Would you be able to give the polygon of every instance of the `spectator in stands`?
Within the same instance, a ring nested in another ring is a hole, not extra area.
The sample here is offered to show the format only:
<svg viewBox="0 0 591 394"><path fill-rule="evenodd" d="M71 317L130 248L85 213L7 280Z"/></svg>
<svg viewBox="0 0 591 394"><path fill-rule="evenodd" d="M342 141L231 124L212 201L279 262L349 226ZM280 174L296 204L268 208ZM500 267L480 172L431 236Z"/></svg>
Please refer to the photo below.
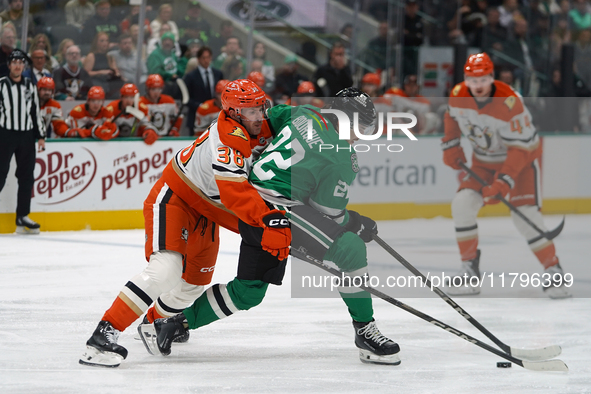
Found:
<svg viewBox="0 0 591 394"><path fill-rule="evenodd" d="M175 52L175 35L171 32L167 32L162 35L161 40L162 44L158 47L148 56L147 63L148 74L158 74L163 78L165 82L174 82L179 75L178 70L178 58ZM166 84L165 91L170 91L170 84Z"/></svg>
<svg viewBox="0 0 591 394"><path fill-rule="evenodd" d="M195 113L201 103L214 98L214 90L218 81L222 80L224 76L221 71L211 66L212 60L212 51L208 46L203 46L198 50L197 55L198 65L196 69L187 73L183 79L189 91L190 99L188 104L187 125L193 127L195 120Z"/></svg>
<svg viewBox="0 0 591 394"><path fill-rule="evenodd" d="M552 32L550 39L551 62L553 63L557 61L561 58L561 53L563 44L571 42L571 32L568 26L568 18L561 18L557 20L556 26Z"/></svg>
<svg viewBox="0 0 591 394"><path fill-rule="evenodd" d="M535 51L528 42L527 38L528 26L528 22L523 18L520 17L515 19L513 25L512 39L508 41L504 51L505 54L511 57L515 60L525 65L525 69L517 72L516 76L519 80L524 77L523 72L530 70L533 70L535 62Z"/></svg>
<svg viewBox="0 0 591 394"><path fill-rule="evenodd" d="M368 65L377 69L383 70L386 69L386 62L387 42L389 29L387 21L381 21L378 26L378 36L370 40L365 48L363 57ZM390 60L392 65L394 60L393 55ZM392 50L392 55L395 54Z"/></svg>
<svg viewBox="0 0 591 394"><path fill-rule="evenodd" d="M48 36L42 33L38 33L33 39L29 48L29 54L36 50L44 50L47 54L49 58L48 62L46 65L49 71L57 68L61 65L57 61L52 55L52 51L50 42Z"/></svg>
<svg viewBox="0 0 591 394"><path fill-rule="evenodd" d="M587 86L591 86L591 29L586 29L579 32L579 34L574 46L574 61L576 73Z"/></svg>
<svg viewBox="0 0 591 394"><path fill-rule="evenodd" d="M220 55L223 51L223 48L226 44L228 39L234 36L234 29L233 24L231 20L225 20L221 22L220 30L220 34L214 34L209 38L208 44L212 50L213 56L216 57Z"/></svg>
<svg viewBox="0 0 591 394"><path fill-rule="evenodd" d="M190 59L197 57L197 53L201 46L200 40L196 39L189 39L186 43L186 49L184 55L179 59L178 68L178 74L181 76L185 75L187 66Z"/></svg>
<svg viewBox="0 0 591 394"><path fill-rule="evenodd" d="M245 70L244 63L240 59L235 56L227 57L226 58L220 68L223 74L227 76L228 80L234 80L244 78L245 74Z"/></svg>
<svg viewBox="0 0 591 394"><path fill-rule="evenodd" d="M301 48L300 50L297 54L304 59L310 62L316 66L319 64L319 63L316 57L316 52L317 50L316 45L313 41L307 40L309 41L305 41L301 44Z"/></svg>
<svg viewBox="0 0 591 394"><path fill-rule="evenodd" d="M337 41L331 48L329 61L328 63L317 68L314 74L313 78L315 85L317 97L334 97L336 93L345 88L353 86L353 81L351 75L350 67L348 67L347 60L345 56L345 48L343 44Z"/></svg>
<svg viewBox="0 0 591 394"><path fill-rule="evenodd" d="M121 32L126 33L130 33L130 27L133 25L139 25L139 21L140 5L130 7L129 13L122 21L120 25L121 29ZM148 18L145 18L144 23L145 31L146 35L151 36L150 26L150 22Z"/></svg>
<svg viewBox="0 0 591 394"><path fill-rule="evenodd" d="M108 52L107 56L114 65L114 69L118 70L123 82L135 82L137 66L137 52L134 48L131 36L125 33L120 35L118 49ZM145 63L141 62L140 83L144 83L147 77L147 68Z"/></svg>
<svg viewBox="0 0 591 394"><path fill-rule="evenodd" d="M276 77L274 97L276 103L283 103L285 102L296 93L299 85L303 82L309 79L298 73L298 65L297 61L298 59L296 55L286 55L284 62L284 65L279 71Z"/></svg>
<svg viewBox="0 0 591 394"><path fill-rule="evenodd" d="M109 35L104 32L98 32L94 39L89 53L85 58L83 62L83 67L91 77L93 86L101 86L105 92L107 98L111 98L115 96L123 84L120 77L120 73L113 61L106 56L109 49Z"/></svg>
<svg viewBox="0 0 591 394"><path fill-rule="evenodd" d="M589 11L589 5L586 0L573 0L573 9L569 13L572 29L575 32L586 29L591 28L591 14Z"/></svg>
<svg viewBox="0 0 591 394"><path fill-rule="evenodd" d="M178 24L181 44L185 45L188 40L193 39L197 39L207 44L211 33L211 26L207 21L200 16L201 12L201 7L198 1L193 0L189 2L187 14Z"/></svg>
<svg viewBox="0 0 591 394"><path fill-rule="evenodd" d="M487 12L487 25L484 27L482 45L482 49L486 52L492 48L501 52L503 51L503 45L507 39L507 29L500 24L500 12L498 8L489 8Z"/></svg>
<svg viewBox="0 0 591 394"><path fill-rule="evenodd" d="M30 79L36 85L39 80L43 77L52 77L51 71L46 68L46 64L49 60L49 56L45 50L37 49L32 52L30 56L32 62L31 67L26 70L21 75Z"/></svg>
<svg viewBox="0 0 591 394"><path fill-rule="evenodd" d="M173 34L175 38L175 42L179 40L179 30L177 25L172 19L173 10L171 5L167 3L160 5L159 10L158 17L151 22L150 25L151 34L152 34L151 38L160 38L160 29L163 24L167 23L170 27Z"/></svg>
<svg viewBox="0 0 591 394"><path fill-rule="evenodd" d="M557 2L556 0L541 0L539 3L538 7L538 11L543 15L545 15L551 17L560 13L561 11L560 7Z"/></svg>
<svg viewBox="0 0 591 394"><path fill-rule="evenodd" d="M87 0L71 0L66 3L65 8L66 24L70 25L82 30L86 21L90 18L95 15L95 6L91 1Z"/></svg>
<svg viewBox="0 0 591 394"><path fill-rule="evenodd" d="M502 5L498 7L500 15L499 21L500 25L505 28L509 29L516 16L520 16L521 15L519 11L518 2L517 0L504 0Z"/></svg>
<svg viewBox="0 0 591 394"><path fill-rule="evenodd" d="M515 79L513 72L510 68L506 67L504 67L499 70L498 76L498 80L505 83L510 86L517 92L521 94L521 85Z"/></svg>
<svg viewBox="0 0 591 394"><path fill-rule="evenodd" d="M58 47L58 49L54 57L59 67L66 63L66 55L67 49L75 44L73 40L68 38L62 40ZM55 67L54 70L56 69Z"/></svg>
<svg viewBox="0 0 591 394"><path fill-rule="evenodd" d="M228 68L230 63L233 63L233 60L237 60L242 63L242 68L243 70L241 74L239 74L239 78L244 78L244 72L246 69L246 60L240 55L242 51L240 47L240 42L238 38L232 36L227 39L226 44L223 51L216 59L213 64L213 67L223 70L225 63L225 67ZM231 81L235 79L231 78L228 74L224 73L227 79Z"/></svg>
<svg viewBox="0 0 591 394"><path fill-rule="evenodd" d="M268 88L273 86L275 81L275 67L271 62L266 59L266 49L265 45L261 42L257 42L253 48L253 60L259 60L263 63L260 71L264 76L266 80L266 87Z"/></svg>
<svg viewBox="0 0 591 394"><path fill-rule="evenodd" d="M108 0L100 0L95 5L95 15L87 20L81 34L81 42L84 44L91 44L97 33L104 32L108 34L110 42L115 42L119 34L119 30L118 23L115 18L111 14L111 6Z"/></svg>
<svg viewBox="0 0 591 394"><path fill-rule="evenodd" d="M64 100L68 101L75 100L85 100L87 96L88 91L92 85L92 81L85 69L80 66L81 52L80 47L73 45L66 50L66 65L53 71L53 77L56 87L56 93L55 98L58 100Z"/></svg>
<svg viewBox="0 0 591 394"><path fill-rule="evenodd" d="M132 24L129 29L129 33L132 39L132 42L134 46L134 50L138 51L137 44L139 36L139 25L135 24ZM148 54L146 42L146 36L144 36L144 41L141 45L139 52L140 54L141 52L142 60L145 64Z"/></svg>
<svg viewBox="0 0 591 394"><path fill-rule="evenodd" d="M422 17L418 14L419 6L416 0L407 0L405 8L404 31L404 47L403 68L404 74L414 74L417 72L418 62L418 47L422 45L424 40L424 35L423 31L424 27Z"/></svg>
<svg viewBox="0 0 591 394"><path fill-rule="evenodd" d="M2 30L0 34L0 77L9 76L8 57L16 46L16 32L13 25L10 23L2 25Z"/></svg>
<svg viewBox="0 0 591 394"><path fill-rule="evenodd" d="M149 38L147 46L147 55L149 56L156 48L161 46L161 37L166 33L171 31L170 25L167 23L163 23L160 28L159 34L161 35L157 39L153 38ZM176 40L174 46L174 51L177 57L180 57L182 54L181 49L179 44Z"/></svg>
<svg viewBox="0 0 591 394"><path fill-rule="evenodd" d="M8 0L8 8L0 13L0 19L3 23L7 22L11 22L14 26L16 31L20 34L22 30L23 6L23 0ZM32 14L29 14L28 19L27 30L28 36L33 36L35 27L35 24L33 20Z"/></svg>

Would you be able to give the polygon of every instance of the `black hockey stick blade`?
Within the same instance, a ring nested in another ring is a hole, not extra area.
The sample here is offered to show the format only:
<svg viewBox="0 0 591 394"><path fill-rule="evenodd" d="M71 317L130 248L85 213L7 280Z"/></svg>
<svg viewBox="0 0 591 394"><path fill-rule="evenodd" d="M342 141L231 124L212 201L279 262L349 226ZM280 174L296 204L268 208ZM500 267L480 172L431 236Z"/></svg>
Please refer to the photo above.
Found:
<svg viewBox="0 0 591 394"><path fill-rule="evenodd" d="M445 323L426 314L386 294L379 291L371 286L362 285L358 288L360 288L380 298L389 303L414 315L454 335L486 350L515 364L527 369L535 371L556 371L565 372L569 370L567 366L562 360L525 361L512 356L450 326ZM343 273L339 270L328 265L303 251L293 248L291 248L291 255L332 274L338 277L342 277Z"/></svg>
<svg viewBox="0 0 591 394"><path fill-rule="evenodd" d="M435 293L463 317L498 346L502 350L506 353L521 359L526 359L532 361L548 360L561 354L562 349L559 345L554 345L537 349L519 349L511 347L500 340L460 306L437 286L433 286L430 280L420 271L409 262L388 244L376 234L372 235L373 240L405 267L416 276L421 277L427 287Z"/></svg>

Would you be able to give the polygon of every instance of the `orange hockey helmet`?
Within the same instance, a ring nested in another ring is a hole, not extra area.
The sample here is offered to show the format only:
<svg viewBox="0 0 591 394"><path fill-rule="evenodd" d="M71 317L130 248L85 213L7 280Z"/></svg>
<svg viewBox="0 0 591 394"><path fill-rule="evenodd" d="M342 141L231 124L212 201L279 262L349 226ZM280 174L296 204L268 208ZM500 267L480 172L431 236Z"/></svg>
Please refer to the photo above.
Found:
<svg viewBox="0 0 591 394"><path fill-rule="evenodd" d="M42 77L37 83L37 88L39 89L44 88L52 90L56 89L55 88L55 84L53 78L49 77Z"/></svg>
<svg viewBox="0 0 591 394"><path fill-rule="evenodd" d="M311 94L315 93L315 87L313 83L309 81L304 81L299 84L299 85L297 89L297 93L300 94Z"/></svg>
<svg viewBox="0 0 591 394"><path fill-rule="evenodd" d="M217 94L221 94L223 91L225 87L230 81L225 79L223 79L218 81L215 87L215 93Z"/></svg>
<svg viewBox="0 0 591 394"><path fill-rule="evenodd" d="M379 87L381 84L381 79L379 75L375 73L368 73L363 76L362 80L362 84L370 84L375 85Z"/></svg>
<svg viewBox="0 0 591 394"><path fill-rule="evenodd" d="M139 91L135 84L131 83L126 83L128 84L123 85L120 90L121 97L128 96L133 96L137 93L139 93Z"/></svg>
<svg viewBox="0 0 591 394"><path fill-rule="evenodd" d="M494 69L494 65L492 61L489 56L485 53L478 53L470 56L466 62L464 68L464 74L469 77L478 77L488 75L493 73Z"/></svg>
<svg viewBox="0 0 591 394"><path fill-rule="evenodd" d="M102 87L98 86L92 86L88 92L88 100L104 100L105 98L105 93Z"/></svg>
<svg viewBox="0 0 591 394"><path fill-rule="evenodd" d="M248 73L247 79L248 79L254 82L260 87L264 87L265 83L265 78L262 73L255 71Z"/></svg>
<svg viewBox="0 0 591 394"><path fill-rule="evenodd" d="M146 86L148 89L155 88L164 88L164 81L162 77L158 74L153 74L149 75L146 81Z"/></svg>
<svg viewBox="0 0 591 394"><path fill-rule="evenodd" d="M222 107L224 111L229 111L231 108L236 110L240 108L255 107L265 105L267 100L265 94L259 86L251 80L245 79L240 79L229 82L224 88L221 99L222 103Z"/></svg>

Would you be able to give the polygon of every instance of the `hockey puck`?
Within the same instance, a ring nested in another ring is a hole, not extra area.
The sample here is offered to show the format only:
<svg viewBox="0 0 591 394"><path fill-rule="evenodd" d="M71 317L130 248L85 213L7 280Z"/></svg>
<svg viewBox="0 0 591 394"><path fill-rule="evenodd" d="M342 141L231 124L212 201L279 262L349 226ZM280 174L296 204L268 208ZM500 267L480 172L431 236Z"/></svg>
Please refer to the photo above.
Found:
<svg viewBox="0 0 591 394"><path fill-rule="evenodd" d="M497 368L511 368L512 364L509 362L497 362Z"/></svg>

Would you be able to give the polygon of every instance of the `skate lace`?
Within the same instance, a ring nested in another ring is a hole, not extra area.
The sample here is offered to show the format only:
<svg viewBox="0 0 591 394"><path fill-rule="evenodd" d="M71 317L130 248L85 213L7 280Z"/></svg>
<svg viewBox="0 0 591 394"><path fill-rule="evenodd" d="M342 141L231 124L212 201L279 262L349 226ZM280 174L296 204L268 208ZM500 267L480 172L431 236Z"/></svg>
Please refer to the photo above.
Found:
<svg viewBox="0 0 591 394"><path fill-rule="evenodd" d="M358 330L358 334L363 336L367 339L371 340L375 342L379 345L382 345L390 340L386 337L379 331L375 322L370 322L364 327Z"/></svg>
<svg viewBox="0 0 591 394"><path fill-rule="evenodd" d="M116 344L120 335L120 332L117 330L113 328L111 329L107 329L104 331L106 339L111 343L115 343Z"/></svg>

